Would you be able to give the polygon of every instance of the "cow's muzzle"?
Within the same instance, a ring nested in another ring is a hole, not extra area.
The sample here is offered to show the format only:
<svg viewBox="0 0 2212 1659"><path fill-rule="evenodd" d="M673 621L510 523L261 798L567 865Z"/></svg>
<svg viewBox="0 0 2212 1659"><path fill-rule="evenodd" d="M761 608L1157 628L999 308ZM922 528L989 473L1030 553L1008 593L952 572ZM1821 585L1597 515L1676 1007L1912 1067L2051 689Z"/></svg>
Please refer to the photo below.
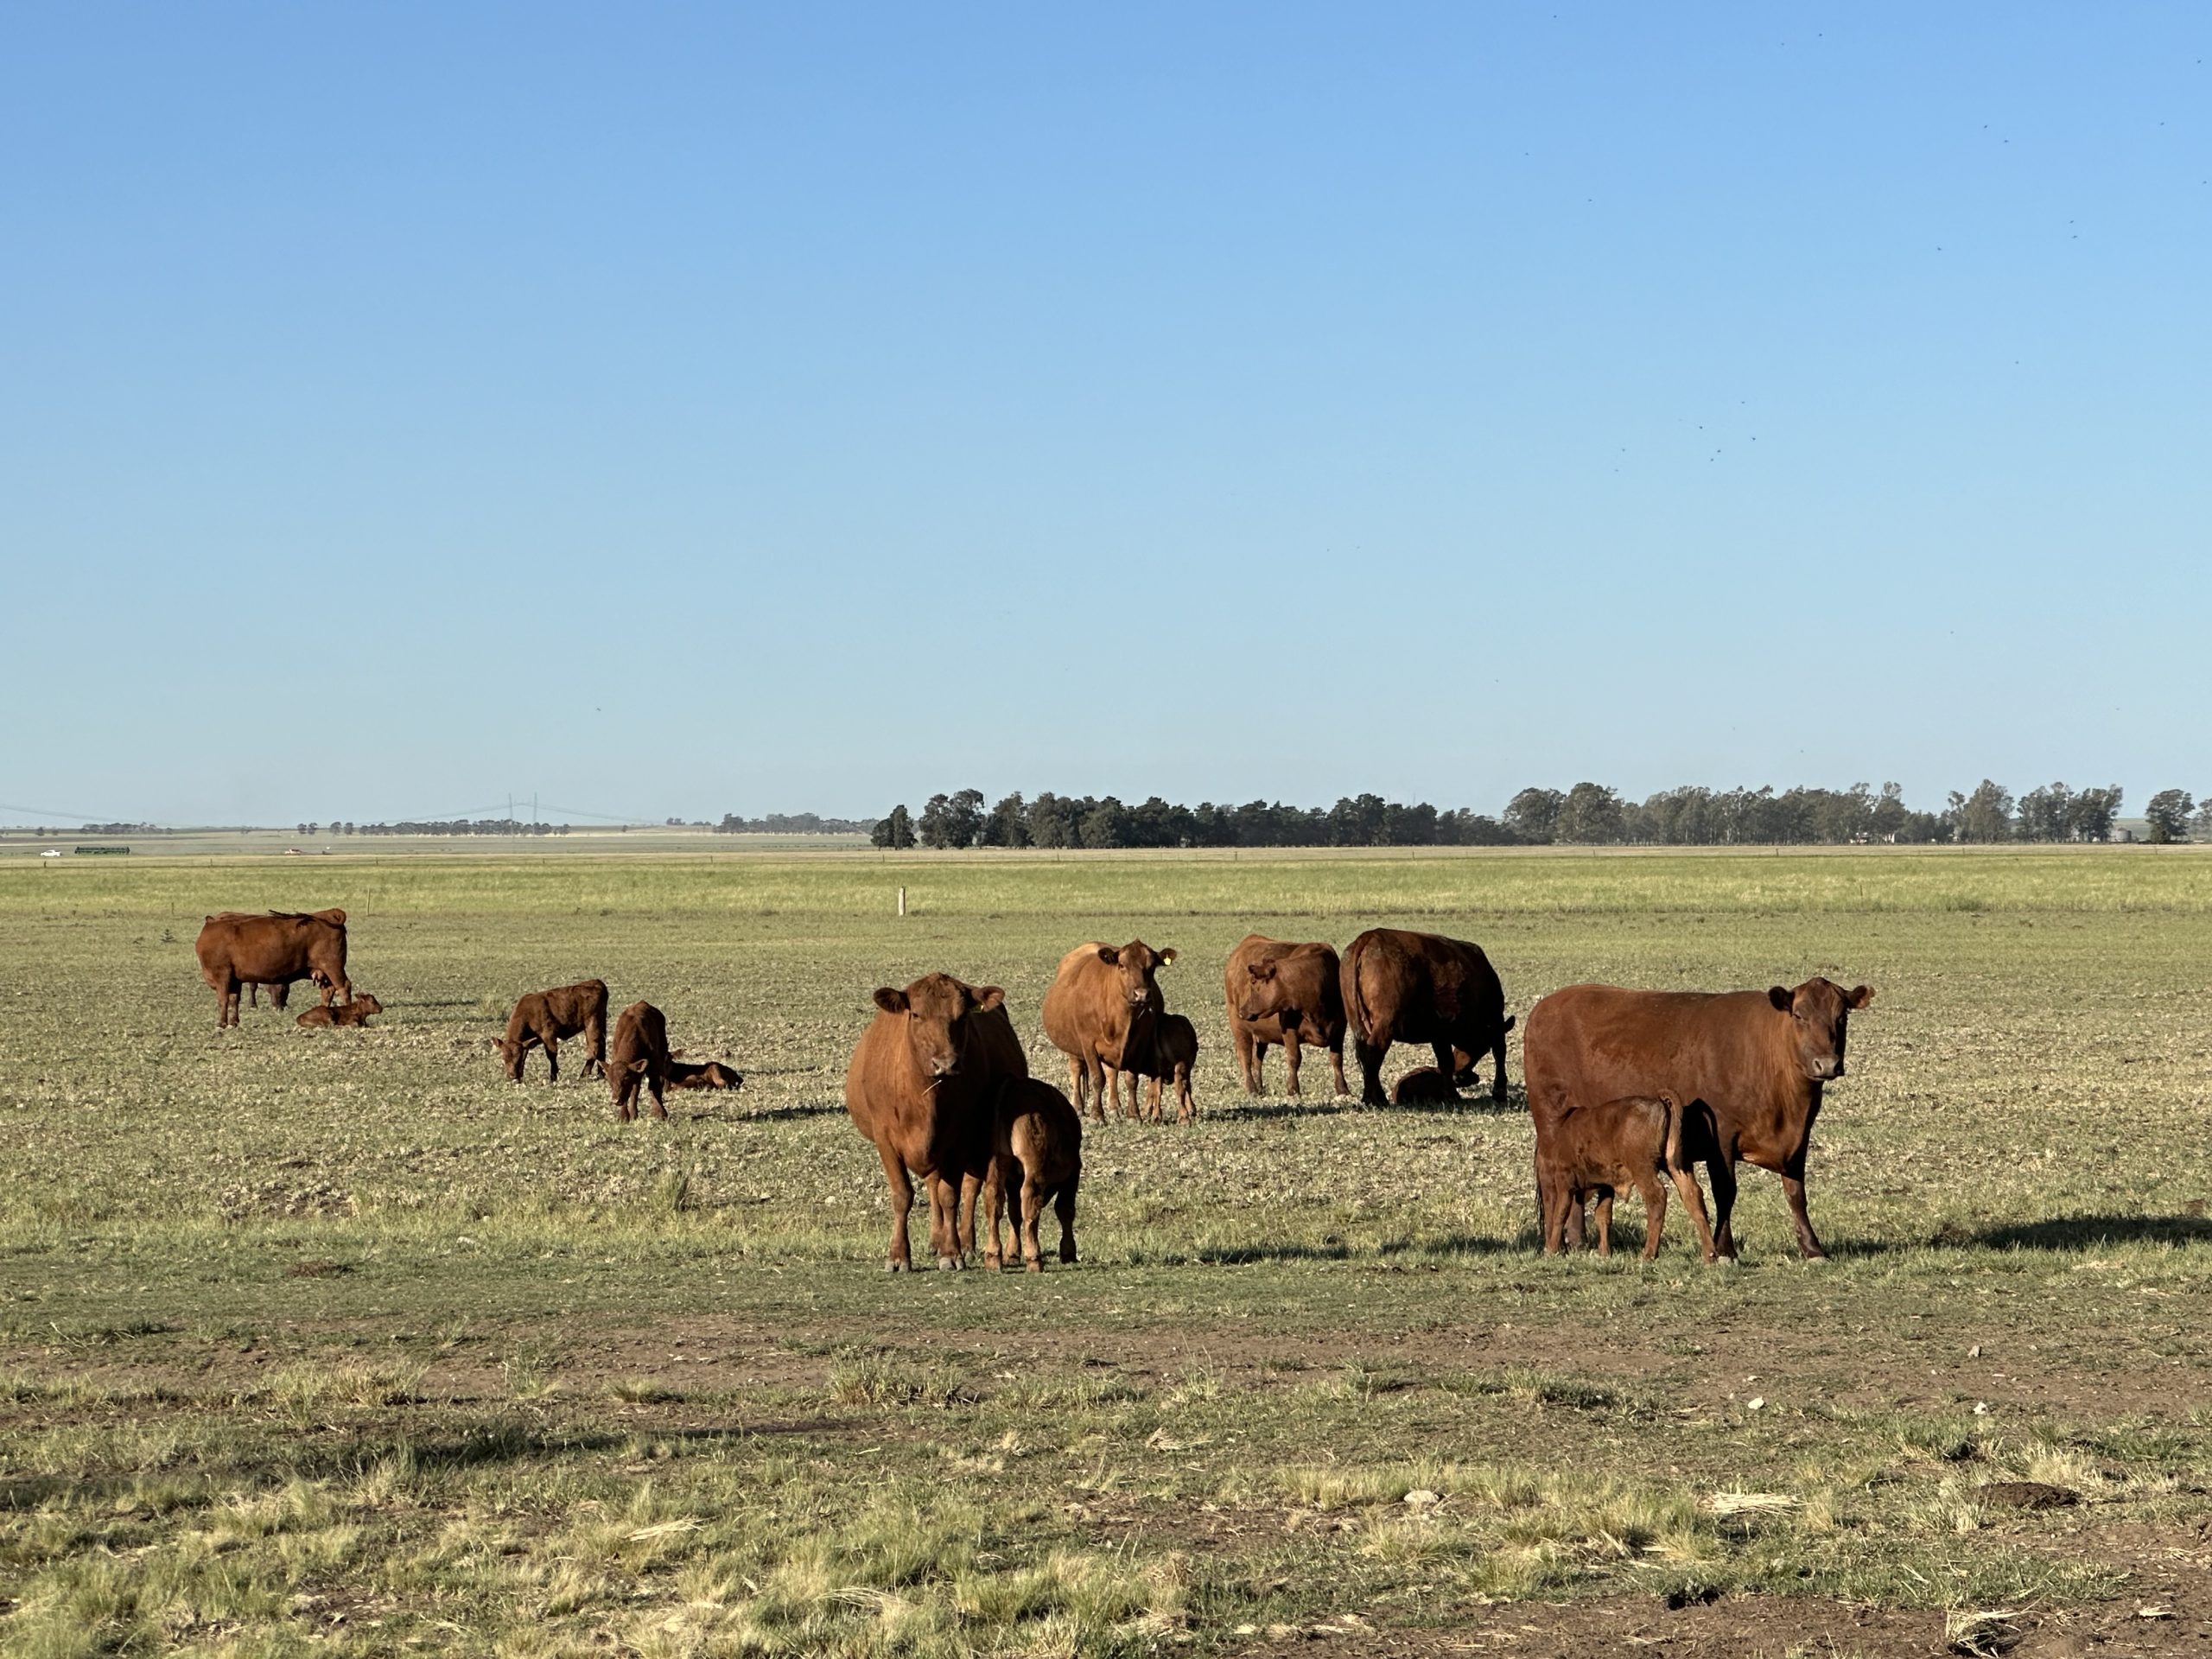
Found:
<svg viewBox="0 0 2212 1659"><path fill-rule="evenodd" d="M1839 1079L1846 1076L1846 1066L1841 1059L1822 1059L1813 1062L1810 1070L1810 1080L1824 1082Z"/></svg>

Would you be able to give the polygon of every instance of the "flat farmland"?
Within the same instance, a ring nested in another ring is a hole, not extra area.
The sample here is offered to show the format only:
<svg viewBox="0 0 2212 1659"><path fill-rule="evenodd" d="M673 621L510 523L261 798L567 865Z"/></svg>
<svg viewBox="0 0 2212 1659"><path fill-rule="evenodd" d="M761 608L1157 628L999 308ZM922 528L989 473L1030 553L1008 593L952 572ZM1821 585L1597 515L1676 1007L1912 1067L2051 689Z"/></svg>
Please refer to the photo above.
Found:
<svg viewBox="0 0 2212 1659"><path fill-rule="evenodd" d="M1643 1643L1675 1654L2197 1652L2212 1632L2209 1107L2212 1103L2212 858L2182 849L2063 851L1135 856L784 855L8 860L0 869L0 1641L7 1653L1580 1653ZM1360 1110L1309 1058L1303 1102L1242 1095L1224 1039L1220 963L1246 931L1333 942L1388 922L1480 941L1518 1014L1567 982L1755 988L1819 975L1877 988L1817 1129L1808 1187L1833 1262L1801 1264L1776 1179L1746 1170L1735 1270L1701 1267L1678 1207L1655 1264L1624 1199L1613 1261L1538 1256L1516 1029L1507 1104ZM1181 954L1160 982L1201 1031L1198 1125L1089 1127L1077 1268L888 1276L881 1170L842 1112L842 1072L876 988L938 969L1005 987L1035 1072L1065 1085L1037 1015L1054 963L1077 941L1140 938ZM488 1046L518 994L592 975L665 1011L676 1046L743 1070L741 1094L671 1096L669 1122L618 1125L599 1081L505 1082ZM353 980L387 1007L371 1030L305 1033L264 1006L220 1033L191 944L212 910L346 908Z"/></svg>

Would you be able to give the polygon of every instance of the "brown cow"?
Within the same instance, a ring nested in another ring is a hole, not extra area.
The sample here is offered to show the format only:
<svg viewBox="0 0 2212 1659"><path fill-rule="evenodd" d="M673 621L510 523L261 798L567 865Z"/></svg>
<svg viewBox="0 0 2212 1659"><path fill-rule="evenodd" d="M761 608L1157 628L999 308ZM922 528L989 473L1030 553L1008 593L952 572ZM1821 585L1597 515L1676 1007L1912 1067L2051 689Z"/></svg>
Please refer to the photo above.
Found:
<svg viewBox="0 0 2212 1659"><path fill-rule="evenodd" d="M1173 948L1155 950L1137 940L1120 948L1093 940L1077 946L1063 958L1044 1001L1042 1017L1046 1036L1068 1057L1073 1103L1079 1113L1085 1104L1087 1082L1094 1116L1104 1122L1109 1098L1116 1109L1121 1109L1121 1071L1131 1069L1127 1055L1141 1059L1152 1052L1152 1023L1164 1010L1164 1000L1156 984L1156 969L1173 963L1177 953ZM1132 1077L1128 1116L1137 1116L1136 1084Z"/></svg>
<svg viewBox="0 0 2212 1659"><path fill-rule="evenodd" d="M332 907L312 914L275 912L262 914L227 912L207 916L194 944L203 979L219 997L219 1028L239 1024L240 987L249 984L280 985L310 977L322 987L322 1003L327 1007L336 995L350 999L351 988L346 975L346 939L345 911Z"/></svg>
<svg viewBox="0 0 2212 1659"><path fill-rule="evenodd" d="M1052 1202L1060 1225L1059 1258L1065 1265L1076 1263L1075 1212L1081 1169L1082 1125L1079 1115L1059 1090L1039 1079L1007 1079L1001 1084L994 1115L992 1157L982 1198L989 1223L985 1266L995 1269L1003 1266L1000 1222L1009 1208L1015 1242L1028 1272L1043 1271L1039 1223L1046 1202Z"/></svg>
<svg viewBox="0 0 2212 1659"><path fill-rule="evenodd" d="M610 1055L605 1067L618 1120L629 1122L637 1116L637 1100L641 1083L651 1095L652 1117L665 1120L664 1094L671 1065L664 1014L652 1004L641 1001L627 1007L617 1020Z"/></svg>
<svg viewBox="0 0 2212 1659"><path fill-rule="evenodd" d="M594 979L524 995L512 1012L505 1037L496 1041L510 1081L522 1082L527 1052L542 1046L548 1059L550 1081L558 1083L558 1039L583 1034L588 1047L582 1075L605 1074L606 1020L609 994L603 981Z"/></svg>
<svg viewBox="0 0 2212 1659"><path fill-rule="evenodd" d="M1163 1013L1148 1023L1154 1035L1150 1052L1141 1058L1132 1052L1126 1057L1133 1100L1138 1088L1136 1077L1151 1078L1148 1106L1144 1114L1152 1122L1161 1122L1163 1082L1173 1088L1178 1105L1178 1123L1194 1122L1198 1114L1192 1090L1192 1077L1198 1058L1198 1043L1194 1024L1184 1015Z"/></svg>
<svg viewBox="0 0 2212 1659"><path fill-rule="evenodd" d="M1301 1043L1325 1049L1330 1054L1337 1096L1349 1093L1344 1070L1343 1046L1345 1026L1338 952L1325 943L1287 943L1253 934L1238 943L1227 961L1224 976L1229 1023L1242 1078L1248 1096L1263 1094L1264 1046L1282 1046L1288 1073L1287 1095L1298 1097Z"/></svg>
<svg viewBox="0 0 2212 1659"><path fill-rule="evenodd" d="M1373 929L1357 937L1344 955L1341 975L1343 1001L1363 1080L1363 1103L1376 1106L1388 1102L1381 1083L1381 1066L1393 1041L1430 1045L1438 1067L1459 1082L1471 1082L1471 1057L1488 1052L1494 1059L1493 1099L1506 1099L1505 1039L1515 1021L1505 1014L1502 983L1482 950L1471 943L1402 930Z"/></svg>
<svg viewBox="0 0 2212 1659"><path fill-rule="evenodd" d="M1713 1237L1693 1169L1682 1158L1683 1109L1673 1095L1663 1093L1655 1096L1630 1096L1573 1109L1539 1135L1536 1158L1544 1253L1554 1255L1564 1248L1571 1214L1579 1215L1585 1198L1595 1193L1599 1255L1610 1256L1610 1222L1617 1190L1633 1185L1643 1199L1646 1218L1645 1262L1656 1258L1663 1233L1668 1204L1662 1175L1671 1180L1688 1207L1705 1261L1717 1259Z"/></svg>
<svg viewBox="0 0 2212 1659"><path fill-rule="evenodd" d="M321 1005L305 1011L295 1022L302 1028L343 1027L367 1027L372 1015L383 1012L383 1006L372 994L359 992L346 1002L332 1005Z"/></svg>
<svg viewBox="0 0 2212 1659"><path fill-rule="evenodd" d="M1027 1060L997 986L975 988L944 973L931 973L901 989L879 988L873 995L878 1012L856 1044L844 1083L847 1109L857 1130L876 1147L885 1172L893 1218L887 1265L894 1273L912 1268L907 1222L914 1194L911 1174L922 1178L928 1198L931 1243L939 1269L958 1269L975 1242L975 1205L988 1169L995 1103L1001 1082L1028 1077Z"/></svg>
<svg viewBox="0 0 2212 1659"><path fill-rule="evenodd" d="M1739 1159L1780 1173L1803 1256L1816 1261L1827 1256L1807 1215L1804 1185L1807 1151L1826 1084L1844 1077L1848 1014L1868 1006L1874 992L1864 984L1849 991L1818 976L1794 988L1720 993L1643 991L1594 984L1567 987L1542 999L1533 1012L1524 1041L1525 1080L1540 1146L1555 1122L1579 1106L1633 1094L1670 1094L1686 1105L1686 1157L1707 1163L1713 1191L1713 1230L1718 1255L1732 1261L1737 1254L1731 1224ZM1579 1211L1569 1217L1568 1236L1579 1244L1582 1230Z"/></svg>
<svg viewBox="0 0 2212 1659"><path fill-rule="evenodd" d="M742 1087L743 1077L738 1071L721 1061L690 1062L671 1058L669 1069L669 1083L674 1088L694 1090L735 1090Z"/></svg>

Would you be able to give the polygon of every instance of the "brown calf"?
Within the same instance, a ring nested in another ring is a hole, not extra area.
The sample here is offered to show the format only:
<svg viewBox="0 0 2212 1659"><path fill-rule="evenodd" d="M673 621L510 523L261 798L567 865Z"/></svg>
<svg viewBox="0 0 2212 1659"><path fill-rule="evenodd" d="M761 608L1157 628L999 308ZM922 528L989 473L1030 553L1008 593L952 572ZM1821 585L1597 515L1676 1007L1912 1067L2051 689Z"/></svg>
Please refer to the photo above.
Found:
<svg viewBox="0 0 2212 1659"><path fill-rule="evenodd" d="M718 1061L698 1063L671 1059L669 1065L668 1080L671 1086L680 1089L703 1090L736 1090L742 1086L743 1077L735 1069Z"/></svg>
<svg viewBox="0 0 2212 1659"><path fill-rule="evenodd" d="M1397 1080L1389 1098L1394 1105L1455 1103L1459 1098L1452 1080L1434 1066L1427 1066L1408 1072Z"/></svg>
<svg viewBox="0 0 2212 1659"><path fill-rule="evenodd" d="M373 995L364 992L358 994L346 1002L313 1007L298 1016L296 1024L303 1028L343 1027L366 1027L372 1015L383 1012L383 1006Z"/></svg>
<svg viewBox="0 0 2212 1659"><path fill-rule="evenodd" d="M1646 1212L1645 1261L1656 1257L1663 1232L1668 1199L1660 1176L1671 1179L1689 1209L1705 1261L1717 1259L1713 1236L1694 1174L1682 1155L1683 1107L1670 1092L1656 1096L1633 1096L1571 1109L1546 1127L1540 1119L1536 1162L1545 1254L1557 1254L1565 1247L1570 1214L1578 1215L1585 1198L1595 1193L1599 1255L1609 1256L1611 1209L1617 1189L1634 1185L1642 1196Z"/></svg>
<svg viewBox="0 0 2212 1659"><path fill-rule="evenodd" d="M1163 1083L1173 1088L1178 1105L1178 1123L1194 1122L1197 1114L1191 1081L1199 1049L1195 1027L1187 1017L1173 1014L1160 1014L1152 1023L1153 1040L1149 1054L1141 1058L1133 1054L1125 1057L1126 1068L1132 1075L1131 1090L1133 1100L1136 1090L1135 1076L1151 1078L1148 1106L1144 1114L1152 1122L1161 1122Z"/></svg>
<svg viewBox="0 0 2212 1659"><path fill-rule="evenodd" d="M1036 1078L1011 1078L1001 1085L995 1104L991 1160L982 1197L989 1221L985 1266L1001 1268L1001 1219L1011 1205L1013 1230L1027 1272L1043 1271L1039 1223L1047 1200L1053 1204L1060 1225L1059 1258L1066 1265L1077 1262L1074 1221L1081 1166L1082 1124L1078 1114L1060 1090Z"/></svg>
<svg viewBox="0 0 2212 1659"><path fill-rule="evenodd" d="M641 1083L651 1095L652 1116L665 1120L664 1094L671 1068L664 1017L658 1008L642 1000L625 1009L618 1020L606 1069L618 1121L631 1122L637 1116L637 1102Z"/></svg>
<svg viewBox="0 0 2212 1659"><path fill-rule="evenodd" d="M588 1047L583 1075L605 1072L606 1020L608 995L605 982L594 979L524 995L512 1012L505 1038L496 1040L510 1081L522 1082L525 1057L531 1047L543 1046L548 1060L550 1081L558 1082L558 1039L583 1034Z"/></svg>

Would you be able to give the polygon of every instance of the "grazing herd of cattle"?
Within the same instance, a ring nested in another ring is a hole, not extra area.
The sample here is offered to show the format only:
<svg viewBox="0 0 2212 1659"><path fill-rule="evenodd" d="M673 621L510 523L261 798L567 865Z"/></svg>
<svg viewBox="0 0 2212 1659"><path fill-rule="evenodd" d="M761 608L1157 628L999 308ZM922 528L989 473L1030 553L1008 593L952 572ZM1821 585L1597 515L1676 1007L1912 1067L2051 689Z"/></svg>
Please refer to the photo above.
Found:
<svg viewBox="0 0 2212 1659"><path fill-rule="evenodd" d="M1001 1224L1011 1213L1015 1246L1031 1271L1041 1270L1038 1223L1048 1202L1059 1217L1061 1260L1072 1263L1084 1110L1161 1119L1166 1090L1182 1123L1195 1120L1196 1027L1166 1009L1156 977L1175 950L1087 941L1063 957L1042 1006L1045 1035L1068 1059L1070 1094L1032 1077L1001 989L931 972L900 989L881 988L847 1070L844 1100L855 1127L879 1151L890 1197L892 1270L912 1266L908 1227L916 1178L924 1184L937 1265L955 1269L976 1249L978 1203L989 1222L986 1265L1002 1265ZM1805 1159L1826 1084L1844 1077L1848 1017L1874 995L1816 977L1792 988L1718 993L1644 991L1586 983L1552 992L1531 1009L1522 1041L1541 1238L1547 1254L1582 1245L1591 1205L1600 1254L1608 1254L1613 1197L1633 1186L1646 1205L1646 1259L1658 1253L1670 1182L1688 1208L1706 1261L1733 1262L1738 1162L1777 1172L1805 1258L1826 1256L1805 1209ZM1494 1099L1505 1101L1507 1014L1501 980L1478 945L1436 935L1373 928L1338 955L1331 945L1248 937L1231 951L1224 972L1228 1024L1245 1090L1262 1093L1267 1047L1284 1049L1289 1096L1297 1096L1303 1047L1328 1052L1337 1094L1347 1094L1343 1043L1351 1035L1367 1104L1450 1102L1490 1058ZM607 1045L606 983L595 979L523 996L494 1046L517 1083L530 1049L543 1047L555 1082L562 1039L583 1037L586 1071L608 1080L618 1119L634 1119L642 1093L664 1119L666 1087L736 1089L743 1078L724 1063L678 1060L660 1009L641 1001L623 1010ZM195 944L203 977L219 996L219 1027L238 1024L240 988L266 986L281 1009L291 983L308 979L322 994L300 1026L364 1025L382 1006L348 982L345 912L209 915ZM1408 1073L1386 1096L1380 1072L1396 1043L1428 1046L1435 1065ZM1702 1162L1713 1191L1711 1218L1694 1171Z"/></svg>

